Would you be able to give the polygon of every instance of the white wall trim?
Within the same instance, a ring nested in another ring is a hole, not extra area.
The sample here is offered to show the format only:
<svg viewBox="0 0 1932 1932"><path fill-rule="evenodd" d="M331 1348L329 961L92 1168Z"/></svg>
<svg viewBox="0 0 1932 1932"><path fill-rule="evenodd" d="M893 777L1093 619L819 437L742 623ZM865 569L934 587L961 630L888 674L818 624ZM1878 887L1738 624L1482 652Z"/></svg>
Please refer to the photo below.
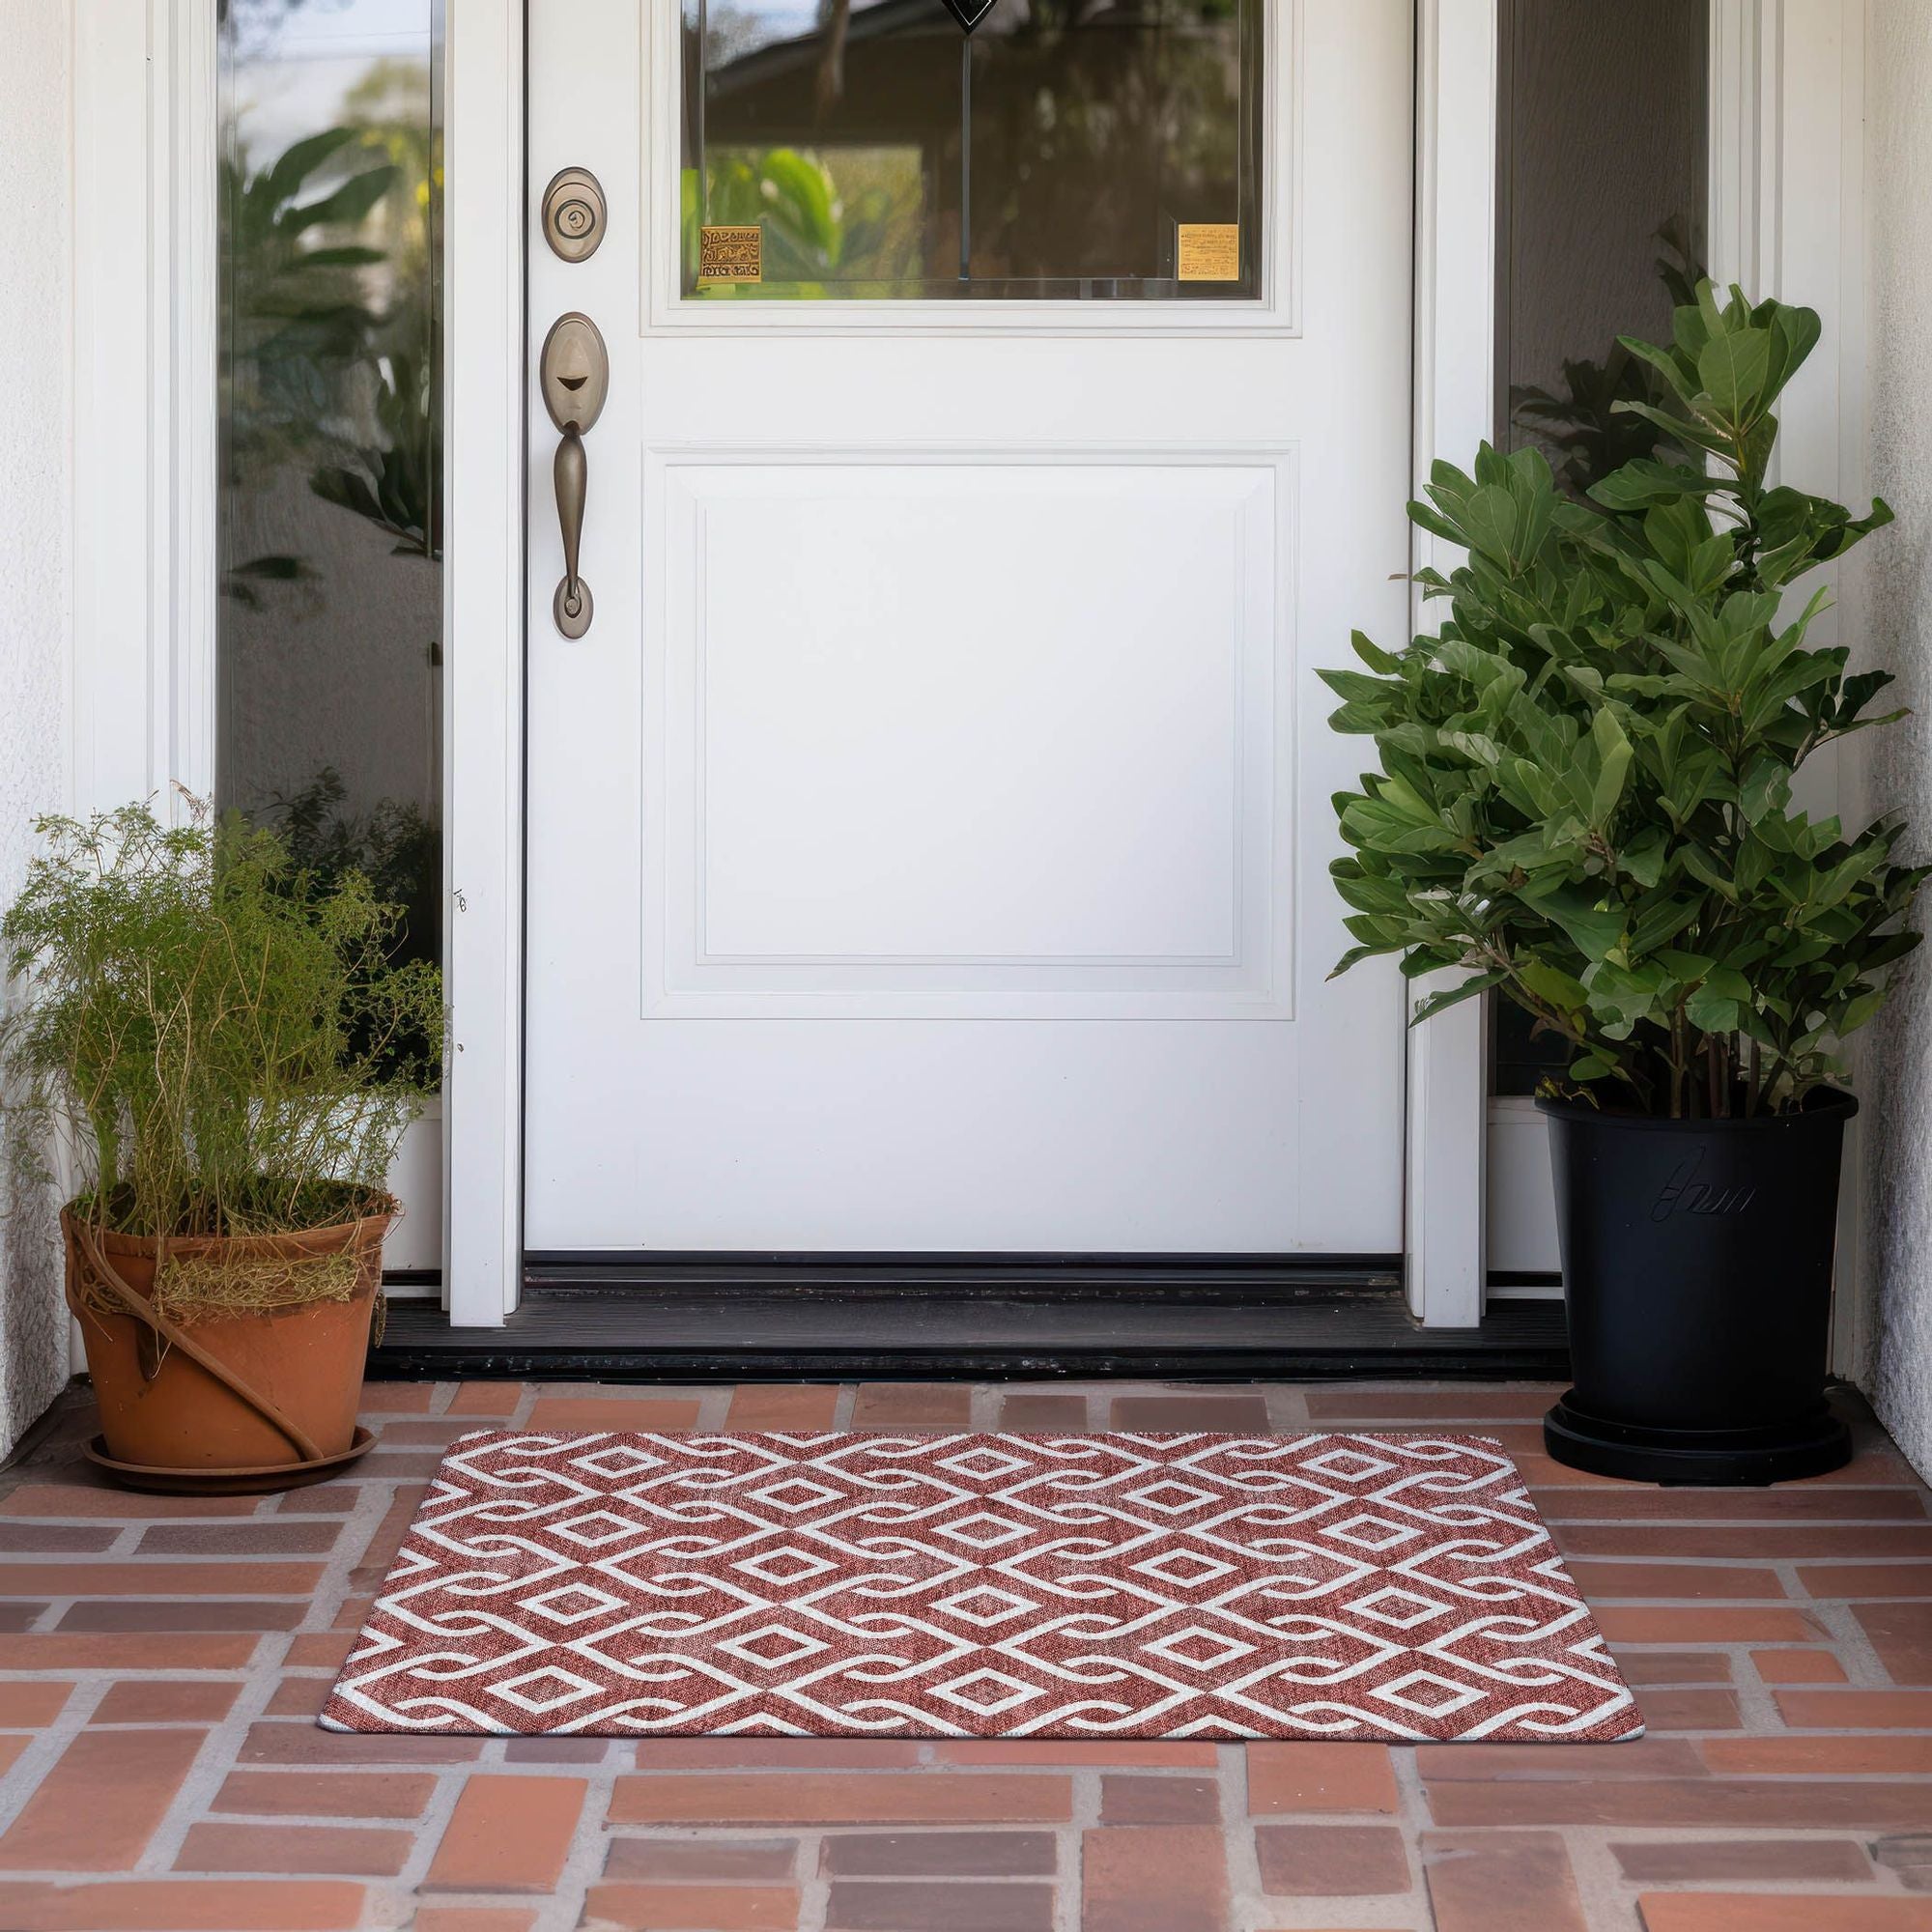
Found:
<svg viewBox="0 0 1932 1932"><path fill-rule="evenodd" d="M1861 0L1843 1L1835 126L1838 169L1834 235L1816 237L1822 256L1835 251L1838 300L1836 341L1837 408L1832 429L1836 443L1838 495L1861 512L1872 491L1866 197L1866 10ZM1848 1124L1839 1207L1839 1238L1833 1349L1833 1368L1869 1387L1879 1343L1878 1281L1867 1241L1865 1139L1876 1123L1862 1115ZM1873 778L1874 740L1870 734L1859 734L1837 745L1839 808L1847 822L1863 825L1881 810ZM1840 634L1862 663L1872 637L1872 556L1860 549L1844 559L1838 582ZM1852 1082L1861 1088L1864 1057L1874 1049L1870 1034L1854 1040Z"/></svg>
<svg viewBox="0 0 1932 1932"><path fill-rule="evenodd" d="M213 787L216 434L215 92L214 9L184 0L72 0L71 314L72 394L71 504L72 605L65 807L81 813L154 796L164 814L184 811L173 780L205 796ZM69 1321L70 1367L83 1361L77 1326Z"/></svg>
<svg viewBox="0 0 1932 1932"><path fill-rule="evenodd" d="M1864 8L1861 0L1713 0L1712 271L1719 283L1738 282L1757 300L1770 296L1816 308L1823 322L1823 343L1781 403L1777 471L1799 487L1861 508L1869 496L1864 270ZM1864 1264L1861 1155L1862 1120L1848 1127L1840 1193L1832 1362L1836 1372L1861 1378L1870 1364L1873 1286ZM1866 739L1856 736L1808 762L1800 791L1808 808L1861 823L1871 814ZM1864 552L1818 573L1836 600L1811 632L1817 644L1862 641L1867 599ZM1867 1040L1853 1041L1853 1084Z"/></svg>
<svg viewBox="0 0 1932 1932"><path fill-rule="evenodd" d="M1709 184L1707 254L1709 270L1720 287L1735 281L1754 293L1771 291L1777 280L1779 253L1776 214L1780 158L1778 112L1782 52L1782 0L1709 0L1710 91L1708 120Z"/></svg>
<svg viewBox="0 0 1932 1932"><path fill-rule="evenodd" d="M182 0L74 0L74 638L71 800L76 810L105 809L183 783L204 794L213 782L216 312L214 9Z"/></svg>
<svg viewBox="0 0 1932 1932"><path fill-rule="evenodd" d="M1418 8L1414 458L1417 492L1438 456L1466 468L1479 441L1492 436L1493 406L1498 18L1495 0L1421 0ZM1468 1327L1480 1321L1485 1292L1486 1002L1474 998L1410 1029L1407 1060L1406 1274L1410 1310L1427 1326ZM1412 567L1454 561L1435 538L1414 531ZM1411 610L1418 632L1431 626L1435 614L1416 597Z"/></svg>
<svg viewBox="0 0 1932 1932"><path fill-rule="evenodd" d="M1711 0L1712 43L1710 265L1719 285L1737 282L1754 299L1773 297L1817 308L1824 324L1823 343L1780 406L1781 434L1776 469L1800 487L1861 507L1868 496L1864 248L1864 9L1861 0ZM1848 1129L1840 1193L1832 1362L1837 1372L1859 1378L1868 1369L1872 1326L1871 1287L1863 1262L1861 1120ZM1801 792L1809 808L1861 823L1870 812L1865 739L1855 737L1807 763ZM1820 573L1837 600L1811 633L1820 645L1863 638L1865 555L1857 553ZM1854 1076L1864 1041L1853 1042Z"/></svg>
<svg viewBox="0 0 1932 1932"><path fill-rule="evenodd" d="M525 314L525 27L522 0L465 0L448 8L445 45L445 789L446 967L454 1025L445 1079L445 1304L455 1324L498 1326L516 1304L522 1259L522 1120L524 781L523 711Z"/></svg>

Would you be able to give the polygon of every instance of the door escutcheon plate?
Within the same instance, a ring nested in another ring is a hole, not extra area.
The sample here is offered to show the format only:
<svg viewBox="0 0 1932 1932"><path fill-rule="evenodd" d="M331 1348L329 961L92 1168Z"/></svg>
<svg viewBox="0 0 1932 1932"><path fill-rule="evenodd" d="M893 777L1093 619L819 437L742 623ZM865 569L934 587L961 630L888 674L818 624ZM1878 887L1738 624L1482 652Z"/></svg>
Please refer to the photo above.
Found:
<svg viewBox="0 0 1932 1932"><path fill-rule="evenodd" d="M540 358L540 382L546 408L557 430L586 434L597 421L608 395L610 380L609 355L600 330L588 316L573 310L558 317L545 338Z"/></svg>

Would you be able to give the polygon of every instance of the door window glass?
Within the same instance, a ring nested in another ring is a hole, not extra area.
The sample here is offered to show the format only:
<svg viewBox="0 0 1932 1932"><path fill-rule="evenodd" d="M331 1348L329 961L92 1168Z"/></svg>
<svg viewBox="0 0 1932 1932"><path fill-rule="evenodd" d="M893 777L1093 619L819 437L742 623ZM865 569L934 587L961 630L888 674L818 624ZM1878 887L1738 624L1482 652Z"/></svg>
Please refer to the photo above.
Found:
<svg viewBox="0 0 1932 1932"><path fill-rule="evenodd" d="M1221 299L1259 293L1262 0L687 0L683 22L682 279L685 296L705 300L862 298Z"/></svg>

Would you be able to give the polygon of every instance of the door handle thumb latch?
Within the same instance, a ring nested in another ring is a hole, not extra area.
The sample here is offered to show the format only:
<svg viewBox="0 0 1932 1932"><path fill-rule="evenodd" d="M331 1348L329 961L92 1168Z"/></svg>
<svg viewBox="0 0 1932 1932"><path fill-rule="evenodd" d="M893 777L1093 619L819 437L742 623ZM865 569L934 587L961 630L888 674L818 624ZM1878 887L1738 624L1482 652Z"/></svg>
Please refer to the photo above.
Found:
<svg viewBox="0 0 1932 1932"><path fill-rule="evenodd" d="M591 625L594 606L589 586L581 572L581 546L587 489L587 466L583 439L600 415L609 392L610 369L607 347L593 321L580 312L568 312L557 319L546 337L540 358L540 382L546 408L561 438L553 468L565 568L553 598L553 618L560 634L569 639L581 639Z"/></svg>

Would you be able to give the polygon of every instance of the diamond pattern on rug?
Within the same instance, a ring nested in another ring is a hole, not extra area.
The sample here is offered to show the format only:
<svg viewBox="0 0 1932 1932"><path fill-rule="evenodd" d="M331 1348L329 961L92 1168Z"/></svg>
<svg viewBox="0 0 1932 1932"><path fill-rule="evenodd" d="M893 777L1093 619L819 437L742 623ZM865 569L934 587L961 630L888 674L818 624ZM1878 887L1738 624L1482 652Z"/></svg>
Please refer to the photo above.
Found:
<svg viewBox="0 0 1932 1932"><path fill-rule="evenodd" d="M320 1719L330 1730L503 1734L1606 1741L1641 1735L1637 1708L1507 1454L1487 1437L1350 1434L1265 1438L1220 1435L538 1434L492 1431L460 1437L447 1452Z"/></svg>

